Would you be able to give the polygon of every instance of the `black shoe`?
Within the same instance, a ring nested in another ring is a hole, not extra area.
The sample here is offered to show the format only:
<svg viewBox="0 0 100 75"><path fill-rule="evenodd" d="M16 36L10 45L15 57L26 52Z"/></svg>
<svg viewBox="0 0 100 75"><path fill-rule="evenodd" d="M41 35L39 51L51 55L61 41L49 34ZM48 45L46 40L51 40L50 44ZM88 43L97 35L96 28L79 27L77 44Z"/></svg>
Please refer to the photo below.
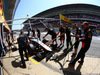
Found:
<svg viewBox="0 0 100 75"><path fill-rule="evenodd" d="M3 65L0 60L0 66L3 67Z"/></svg>
<svg viewBox="0 0 100 75"><path fill-rule="evenodd" d="M71 57L75 57L76 55L74 52Z"/></svg>
<svg viewBox="0 0 100 75"><path fill-rule="evenodd" d="M59 62L59 60L55 59L54 58L54 62Z"/></svg>
<svg viewBox="0 0 100 75"><path fill-rule="evenodd" d="M79 64L83 64L83 61L78 61Z"/></svg>
<svg viewBox="0 0 100 75"><path fill-rule="evenodd" d="M67 50L67 48L63 50L63 52L64 54Z"/></svg>
<svg viewBox="0 0 100 75"><path fill-rule="evenodd" d="M26 61L29 61L29 59L26 59Z"/></svg>
<svg viewBox="0 0 100 75"><path fill-rule="evenodd" d="M55 45L58 46L58 44Z"/></svg>
<svg viewBox="0 0 100 75"><path fill-rule="evenodd" d="M70 63L69 62L69 66L74 66L76 64Z"/></svg>
<svg viewBox="0 0 100 75"><path fill-rule="evenodd" d="M26 68L26 65L22 65L22 68Z"/></svg>
<svg viewBox="0 0 100 75"><path fill-rule="evenodd" d="M74 49L72 48L69 50L72 51Z"/></svg>

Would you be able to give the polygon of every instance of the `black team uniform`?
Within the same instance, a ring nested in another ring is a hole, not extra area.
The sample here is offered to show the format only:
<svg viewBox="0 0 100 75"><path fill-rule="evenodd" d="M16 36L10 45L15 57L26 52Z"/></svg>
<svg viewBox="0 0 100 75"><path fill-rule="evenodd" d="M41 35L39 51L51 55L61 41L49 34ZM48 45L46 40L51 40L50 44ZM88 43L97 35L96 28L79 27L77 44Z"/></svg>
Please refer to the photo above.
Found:
<svg viewBox="0 0 100 75"><path fill-rule="evenodd" d="M35 30L32 30L32 36L35 37Z"/></svg>
<svg viewBox="0 0 100 75"><path fill-rule="evenodd" d="M14 32L12 31L10 35L11 35L12 44L14 41L14 36L13 38Z"/></svg>
<svg viewBox="0 0 100 75"><path fill-rule="evenodd" d="M57 36L55 31L53 29L49 29L47 34L50 34L52 37L52 41L55 37L56 38L56 36ZM55 39L55 40L53 42L57 40ZM57 44L57 43L56 42L56 44Z"/></svg>
<svg viewBox="0 0 100 75"><path fill-rule="evenodd" d="M84 35L80 41L82 41L82 45L81 49L78 54L76 58L68 65L72 66L73 65L81 58L81 61L78 62L82 64L84 61L85 54L88 50L90 48L92 37L92 33L90 29L88 28L86 29L84 29Z"/></svg>
<svg viewBox="0 0 100 75"><path fill-rule="evenodd" d="M78 39L79 41L79 37L75 37L76 42L74 48L76 49L74 50L78 49L79 43ZM80 37L81 33L81 29L79 28L76 29L76 34L74 35L79 35ZM75 57L77 53L73 53L71 57ZM76 52L77 51L75 51L75 52Z"/></svg>
<svg viewBox="0 0 100 75"><path fill-rule="evenodd" d="M28 29L28 32L27 37L30 36L30 29Z"/></svg>
<svg viewBox="0 0 100 75"><path fill-rule="evenodd" d="M12 48L12 44L10 40L10 33L8 32L6 36L6 40L8 44L9 50L13 49Z"/></svg>
<svg viewBox="0 0 100 75"><path fill-rule="evenodd" d="M37 36L39 39L40 40L41 40L40 37L41 36L40 31L41 30L37 29Z"/></svg>
<svg viewBox="0 0 100 75"><path fill-rule="evenodd" d="M67 26L65 30L66 36L66 41L67 49L69 49L69 43L71 47L72 46L71 37L70 33L72 32L70 30Z"/></svg>
<svg viewBox="0 0 100 75"><path fill-rule="evenodd" d="M26 52L27 46L27 36L26 36L22 34L23 35L19 35L21 36L17 39L19 48L19 53L21 58L21 62L22 62L24 68L26 68L26 64L25 63L23 51L25 52L25 56L27 60L29 60L28 57L27 50Z"/></svg>
<svg viewBox="0 0 100 75"><path fill-rule="evenodd" d="M60 34L64 33L65 31L66 30L62 27L60 27L59 30ZM61 35L63 36L60 36L61 43L61 45L63 40L63 46L64 44L65 35Z"/></svg>
<svg viewBox="0 0 100 75"><path fill-rule="evenodd" d="M79 36L81 35L81 30L82 29L78 28L76 30L76 35L80 35ZM79 44L79 41L76 41L75 46L75 48L78 48ZM76 37L75 40L79 40L79 37Z"/></svg>

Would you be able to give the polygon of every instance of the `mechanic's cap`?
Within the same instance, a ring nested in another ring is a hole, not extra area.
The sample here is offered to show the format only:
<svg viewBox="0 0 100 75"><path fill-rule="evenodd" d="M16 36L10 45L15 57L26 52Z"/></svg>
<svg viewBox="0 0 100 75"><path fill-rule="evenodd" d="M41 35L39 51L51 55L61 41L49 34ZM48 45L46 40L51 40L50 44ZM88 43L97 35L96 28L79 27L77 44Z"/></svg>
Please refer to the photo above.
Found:
<svg viewBox="0 0 100 75"><path fill-rule="evenodd" d="M88 25L89 25L87 21L85 21L84 23L83 21L83 26L84 24Z"/></svg>

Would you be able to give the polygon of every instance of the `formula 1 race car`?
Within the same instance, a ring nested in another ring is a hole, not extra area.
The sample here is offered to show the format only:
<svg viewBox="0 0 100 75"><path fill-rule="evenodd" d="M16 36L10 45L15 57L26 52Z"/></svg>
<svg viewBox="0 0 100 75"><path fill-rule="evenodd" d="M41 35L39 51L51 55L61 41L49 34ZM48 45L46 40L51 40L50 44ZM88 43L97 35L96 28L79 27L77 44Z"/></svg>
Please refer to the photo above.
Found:
<svg viewBox="0 0 100 75"><path fill-rule="evenodd" d="M48 45L44 44L48 42L48 40L44 39L42 40L44 41L41 41L34 37L29 37L30 42L28 46L28 50L30 55L35 55L40 58L43 58L47 56L48 55L50 55L48 54L57 49L57 45L49 45L51 44Z"/></svg>

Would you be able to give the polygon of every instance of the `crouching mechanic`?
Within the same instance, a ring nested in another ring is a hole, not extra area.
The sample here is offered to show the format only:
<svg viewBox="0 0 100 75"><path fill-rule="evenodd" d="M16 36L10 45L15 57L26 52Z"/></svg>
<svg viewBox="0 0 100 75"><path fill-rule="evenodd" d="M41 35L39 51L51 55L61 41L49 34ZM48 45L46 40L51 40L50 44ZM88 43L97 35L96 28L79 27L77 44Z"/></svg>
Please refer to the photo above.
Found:
<svg viewBox="0 0 100 75"><path fill-rule="evenodd" d="M85 54L88 50L90 48L92 37L92 33L90 29L89 28L88 22L84 22L83 24L84 30L84 36L81 37L83 38L78 40L82 42L82 46L81 49L78 54L76 58L70 63L69 62L69 66L74 66L77 61L80 63L81 64L83 64L84 60ZM81 57L81 61L78 61L80 59Z"/></svg>

